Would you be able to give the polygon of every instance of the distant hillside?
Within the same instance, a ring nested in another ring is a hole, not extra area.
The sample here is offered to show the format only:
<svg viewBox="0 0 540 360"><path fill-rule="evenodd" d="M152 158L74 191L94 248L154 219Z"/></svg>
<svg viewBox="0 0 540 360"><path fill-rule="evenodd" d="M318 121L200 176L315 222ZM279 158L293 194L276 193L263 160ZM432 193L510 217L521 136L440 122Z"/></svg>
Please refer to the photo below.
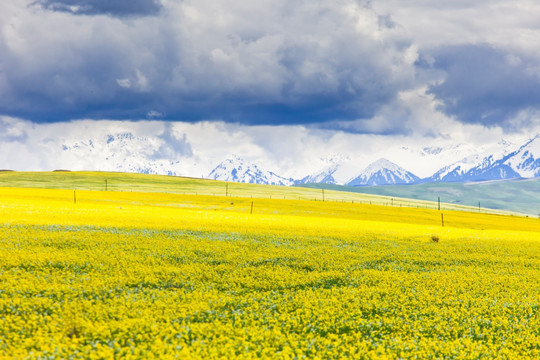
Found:
<svg viewBox="0 0 540 360"><path fill-rule="evenodd" d="M366 186L360 187L344 186L324 184L308 184L299 186L321 189L325 189L395 197L401 197L419 200L436 201L440 196L441 202L477 207L479 203L482 208L505 210L536 216L540 215L540 179L520 179L518 180L505 180L485 182L463 183L430 183L406 185Z"/></svg>
<svg viewBox="0 0 540 360"><path fill-rule="evenodd" d="M210 196L219 202L221 197L226 197L239 199L248 198L256 203L260 199L273 199L277 201L301 200L312 201L325 201L329 203L341 202L355 204L388 205L426 208L433 209L437 208L437 202L411 199L392 199L388 197L363 193L353 189L361 189L352 186L353 192L344 192L345 187L335 187L342 191L323 190L316 188L289 186L281 186L220 181L204 179L159 175L153 175L134 173L106 172L0 172L0 200L3 195L3 188L31 188L64 189L66 203L72 203L75 190L80 201L79 190L102 191L102 196L106 197L108 192L140 192L153 193L157 192L175 194L202 196ZM446 208L455 210L470 211L476 209L458 204L445 204ZM508 213L508 211L494 211L486 210L491 213Z"/></svg>

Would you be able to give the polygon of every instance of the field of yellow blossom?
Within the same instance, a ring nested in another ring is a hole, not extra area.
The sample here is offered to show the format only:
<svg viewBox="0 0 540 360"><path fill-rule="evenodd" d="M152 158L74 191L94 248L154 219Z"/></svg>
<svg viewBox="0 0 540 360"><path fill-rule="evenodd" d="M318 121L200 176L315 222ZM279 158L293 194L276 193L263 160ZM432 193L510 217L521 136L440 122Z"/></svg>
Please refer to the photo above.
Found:
<svg viewBox="0 0 540 360"><path fill-rule="evenodd" d="M264 188L249 196L216 194L194 185L191 193L142 190L136 182L129 191L114 191L82 186L50 189L43 185L11 184L6 180L0 188L0 358L89 359L128 358L183 359L242 358L325 359L356 358L375 359L436 358L465 359L490 358L525 359L540 358L540 220L527 217L444 210L444 228L440 211L418 207L380 206L357 200L322 201L280 194L278 188L267 188L273 198L264 196Z"/></svg>

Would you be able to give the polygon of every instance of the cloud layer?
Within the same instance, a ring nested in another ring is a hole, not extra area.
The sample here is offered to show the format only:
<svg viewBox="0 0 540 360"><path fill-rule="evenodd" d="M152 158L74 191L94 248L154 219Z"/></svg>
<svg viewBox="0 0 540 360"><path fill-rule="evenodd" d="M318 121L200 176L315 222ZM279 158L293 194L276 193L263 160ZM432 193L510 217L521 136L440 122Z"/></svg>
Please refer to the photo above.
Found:
<svg viewBox="0 0 540 360"><path fill-rule="evenodd" d="M438 129L428 129L427 120L417 116L429 112L435 117L510 129L517 117L522 124L535 122L525 118L540 111L537 94L540 90L540 30L535 19L540 18L540 6L532 0L505 0L472 2L454 1L396 1L322 0L306 2L274 1L154 0L118 1L61 0L5 0L0 5L0 114L28 119L34 122L55 122L76 119L156 119L193 122L212 120L254 125L299 124L349 131L386 134L420 132L441 135ZM423 109L411 109L411 93L423 97Z"/></svg>
<svg viewBox="0 0 540 360"><path fill-rule="evenodd" d="M435 61L434 66L446 74L443 82L430 86L430 92L443 102L442 108L449 115L454 116L462 121L472 123L479 123L489 126L501 124L505 125L521 111L530 108L540 109L540 64L529 57L510 53L485 45L447 47L434 52Z"/></svg>
<svg viewBox="0 0 540 360"><path fill-rule="evenodd" d="M32 4L40 6L47 10L65 12L77 15L106 15L122 17L137 16L149 16L156 15L161 11L162 7L158 0L132 0L128 1L122 0L37 0Z"/></svg>
<svg viewBox="0 0 540 360"><path fill-rule="evenodd" d="M204 177L221 162L233 154L283 176L299 179L319 171L335 162L345 161L360 170L379 158L387 158L419 176L429 176L442 167L479 151L489 153L500 148L497 142L503 137L508 141L518 144L523 144L530 134L507 136L499 129L488 129L478 125L446 124L454 135L450 138L439 138L414 136L361 134L336 130L322 130L302 125L256 126L233 124L220 121L212 121L192 123L154 120L150 121L86 120L38 124L25 120L0 116L0 153L5 155L0 158L0 169L27 170L51 170L58 169L143 172L151 169L162 174L174 173L178 175Z"/></svg>

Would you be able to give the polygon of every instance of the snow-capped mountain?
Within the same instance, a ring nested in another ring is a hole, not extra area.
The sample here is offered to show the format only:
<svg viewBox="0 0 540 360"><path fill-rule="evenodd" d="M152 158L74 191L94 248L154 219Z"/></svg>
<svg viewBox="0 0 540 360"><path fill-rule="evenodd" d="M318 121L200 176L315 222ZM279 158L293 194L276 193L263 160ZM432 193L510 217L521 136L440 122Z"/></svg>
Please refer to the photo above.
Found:
<svg viewBox="0 0 540 360"><path fill-rule="evenodd" d="M476 181L493 180L510 179L520 177L512 168L504 164L499 164L495 166L500 160L496 160L494 156L490 155L481 159L480 155L474 155L448 166L443 168L437 172L431 177L422 181L425 182L459 182Z"/></svg>
<svg viewBox="0 0 540 360"><path fill-rule="evenodd" d="M495 166L507 166L517 173L520 177L527 178L540 177L540 135L537 135L531 139L517 150L509 154L501 159L500 163L493 164Z"/></svg>
<svg viewBox="0 0 540 360"><path fill-rule="evenodd" d="M377 185L404 184L411 184L420 181L419 177L388 160L383 158L381 158L371 164L365 169L359 175L347 182L347 185L352 186Z"/></svg>
<svg viewBox="0 0 540 360"><path fill-rule="evenodd" d="M472 155L450 165L446 166L439 170L434 174L430 177L424 180L426 182L457 182L462 181L463 177L468 171L476 166L483 161L481 155Z"/></svg>
<svg viewBox="0 0 540 360"><path fill-rule="evenodd" d="M171 159L159 138L142 137L127 133L106 134L106 136L73 141L65 140L61 146L61 155L66 162L72 164L70 168L74 170L96 169L96 164L99 164L98 170L105 171L134 172L138 173L172 175L182 175L182 165L180 161Z"/></svg>
<svg viewBox="0 0 540 360"><path fill-rule="evenodd" d="M361 170L359 166L367 163L368 158L363 156L352 158L346 155L335 156L316 160L324 169L298 180L283 177L235 156L224 161L211 171L207 178L230 181L265 184L287 185L309 183L319 183L360 186L366 185L409 184L421 182L461 182L540 177L540 134L526 141L520 140L519 146L504 140L475 149L471 144L458 144L441 147L403 147L394 153L388 150L389 159L400 159L399 164L429 177L421 178L390 161L385 156ZM164 136L147 136L135 135L129 132L108 133L90 135L86 138L66 138L50 147L58 160L50 164L61 164L59 168L68 168L72 170L94 170L204 177L212 167L212 159L200 159L193 155L189 143L180 138L172 140ZM446 165L433 174L432 170L437 168L437 164ZM429 168L423 163L430 163Z"/></svg>
<svg viewBox="0 0 540 360"><path fill-rule="evenodd" d="M503 139L497 143L498 148L494 149L493 148L485 149L480 148L477 153L466 157L461 160L444 167L439 170L430 177L422 180L422 182L462 182L471 181L494 180L507 179L519 177L512 169L506 166L500 166L494 169L494 164L512 151L515 145Z"/></svg>
<svg viewBox="0 0 540 360"><path fill-rule="evenodd" d="M341 165L338 164L334 164L323 170L315 174L307 176L295 182L298 184L316 183L327 184L338 184L338 182L335 178L334 175Z"/></svg>
<svg viewBox="0 0 540 360"><path fill-rule="evenodd" d="M516 172L509 166L498 161L492 162L492 158L488 157L479 165L471 169L466 173L462 177L461 181L483 181L496 180L513 179L518 178L521 176Z"/></svg>
<svg viewBox="0 0 540 360"><path fill-rule="evenodd" d="M469 170L456 180L459 181L475 181L496 180L518 178L532 178L540 176L540 135L537 135L516 150L505 155L498 159L491 155L483 159L481 163Z"/></svg>
<svg viewBox="0 0 540 360"><path fill-rule="evenodd" d="M343 185L360 172L360 168L359 168L349 159L342 161L338 161L328 166L322 170L312 175L307 176L295 182L297 184L318 183Z"/></svg>
<svg viewBox="0 0 540 360"><path fill-rule="evenodd" d="M286 179L270 171L262 170L255 164L245 161L237 156L232 156L232 157L224 161L211 171L207 178L217 180L250 183L276 185L292 185L295 181L292 179Z"/></svg>

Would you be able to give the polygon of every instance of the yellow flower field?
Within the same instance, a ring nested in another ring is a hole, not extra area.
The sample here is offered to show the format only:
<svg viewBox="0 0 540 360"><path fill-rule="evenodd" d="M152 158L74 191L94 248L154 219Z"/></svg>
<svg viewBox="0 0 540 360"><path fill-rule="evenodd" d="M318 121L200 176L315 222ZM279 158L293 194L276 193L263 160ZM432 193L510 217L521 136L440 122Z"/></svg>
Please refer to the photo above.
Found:
<svg viewBox="0 0 540 360"><path fill-rule="evenodd" d="M441 226L441 213L435 210L389 207L354 203L132 192L79 191L56 189L0 188L0 358L79 359L138 358L278 358L441 359L472 359L483 358L521 359L540 358L540 219L450 211L444 211L445 228Z"/></svg>

